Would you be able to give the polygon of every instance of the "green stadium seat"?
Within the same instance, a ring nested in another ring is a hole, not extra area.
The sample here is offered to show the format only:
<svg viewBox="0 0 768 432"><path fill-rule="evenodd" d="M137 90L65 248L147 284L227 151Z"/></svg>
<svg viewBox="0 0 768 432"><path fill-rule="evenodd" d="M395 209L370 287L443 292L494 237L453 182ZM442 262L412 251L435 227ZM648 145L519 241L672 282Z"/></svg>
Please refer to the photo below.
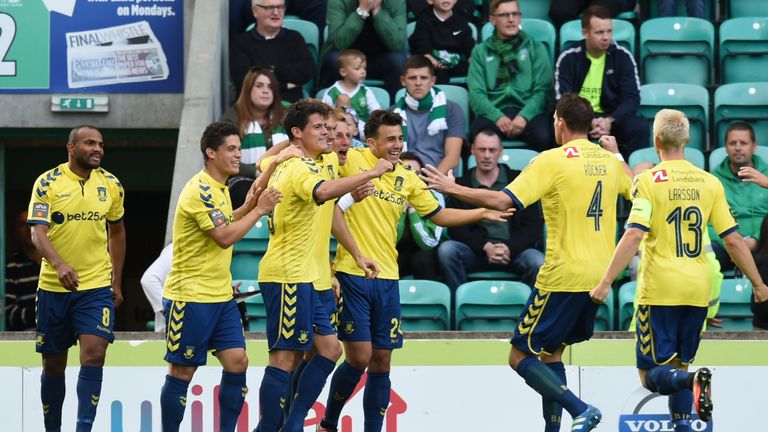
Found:
<svg viewBox="0 0 768 432"><path fill-rule="evenodd" d="M241 240L234 244L234 252L237 253L241 252L260 253L266 252L269 240L268 216L263 216L246 234Z"/></svg>
<svg viewBox="0 0 768 432"><path fill-rule="evenodd" d="M262 295L255 295L244 300L244 303L246 307L246 313L248 320L249 331L256 332L266 332L266 310ZM252 292L259 289L258 281L254 280L233 280L233 286L241 282L240 291L243 292Z"/></svg>
<svg viewBox="0 0 768 432"><path fill-rule="evenodd" d="M709 158L708 166L710 172L721 163L728 156L724 147L719 148L715 149L710 153ZM764 162L768 163L768 147L764 146L757 146L755 153L758 156L762 158Z"/></svg>
<svg viewBox="0 0 768 432"><path fill-rule="evenodd" d="M515 327L520 314L524 309L531 292L530 288L521 282L495 280L467 282L458 287L456 293L456 311L455 315L457 330L468 331L513 331Z"/></svg>
<svg viewBox="0 0 768 432"><path fill-rule="evenodd" d="M759 15L763 16L768 15L768 13L765 9L765 0L727 0L727 18L748 17Z"/></svg>
<svg viewBox="0 0 768 432"><path fill-rule="evenodd" d="M594 322L594 331L611 331L614 327L614 297L613 290L610 290L606 299L605 303L600 305L596 314Z"/></svg>
<svg viewBox="0 0 768 432"><path fill-rule="evenodd" d="M371 85L368 85L366 79L366 85L373 93L376 99L379 103L383 109L387 109L392 105L389 93L385 89ZM322 99L323 96L327 88L318 90L315 94L315 98Z"/></svg>
<svg viewBox="0 0 768 432"><path fill-rule="evenodd" d="M472 281L481 280L519 280L519 275L511 272L501 271L482 271L469 273L467 275L468 280Z"/></svg>
<svg viewBox="0 0 768 432"><path fill-rule="evenodd" d="M501 157L500 158L500 162L508 165L512 169L521 171L529 162L532 158L536 157L539 153L533 150L517 148L513 149L507 149L505 148ZM476 166L476 160L474 155L470 155L468 161L468 170Z"/></svg>
<svg viewBox="0 0 768 432"><path fill-rule="evenodd" d="M752 287L750 282L746 279L739 278L737 279L724 279L721 286L720 301L718 316L723 322L723 327L719 330L728 331L749 331L753 330L752 321L753 316L750 305L750 299L752 296ZM714 327L709 330L715 330Z"/></svg>
<svg viewBox="0 0 768 432"><path fill-rule="evenodd" d="M533 18L550 21L549 15L549 11L551 0L518 0L519 8L524 19Z"/></svg>
<svg viewBox="0 0 768 432"><path fill-rule="evenodd" d="M526 18L521 21L520 29L542 43L548 51L552 64L554 64L555 58L556 39L557 33L553 24L546 20L531 18Z"/></svg>
<svg viewBox="0 0 768 432"><path fill-rule="evenodd" d="M458 104L462 109L465 119L465 129L468 133L470 124L469 118L470 114L468 90L464 88L456 85L446 84L437 84L436 86L444 92L446 93L446 98L451 101ZM398 100L405 95L405 89L401 88L396 94L395 98Z"/></svg>
<svg viewBox="0 0 768 432"><path fill-rule="evenodd" d="M263 256L263 254L246 252L240 253L235 252L232 257L231 265L230 269L233 279L241 279L245 280L254 279L257 277L258 273L259 264Z"/></svg>
<svg viewBox="0 0 768 432"><path fill-rule="evenodd" d="M644 22L641 26L640 33L640 72L644 83L684 83L705 86L713 83L714 44L715 36L713 24L703 19L683 17L667 17L652 19Z"/></svg>
<svg viewBox="0 0 768 432"><path fill-rule="evenodd" d="M636 281L631 281L623 284L619 289L618 297L619 319L619 326L617 330L625 331L628 330L634 313L634 302L637 283Z"/></svg>
<svg viewBox="0 0 768 432"><path fill-rule="evenodd" d="M300 19L288 18L284 19L283 27L300 33L309 47L316 65L319 65L319 53L320 49L319 36L320 35L318 27L312 22Z"/></svg>
<svg viewBox="0 0 768 432"><path fill-rule="evenodd" d="M527 145L525 141L515 139L513 140L509 139L505 139L503 140L502 141L502 147L506 149L512 149L527 148Z"/></svg>
<svg viewBox="0 0 768 432"><path fill-rule="evenodd" d="M417 280L400 280L399 285L401 312L401 327L403 331L441 331L450 329L450 310L451 292L449 287L440 282L429 280Z"/></svg>
<svg viewBox="0 0 768 432"><path fill-rule="evenodd" d="M690 140L688 147L704 151L708 148L707 133L709 121L709 94L704 87L688 84L659 83L642 85L640 89L641 102L637 114L647 119L650 127L657 112L664 108L672 108L684 112L689 120L690 126ZM653 146L652 136L648 146Z"/></svg>
<svg viewBox="0 0 768 432"><path fill-rule="evenodd" d="M651 162L657 165L660 161L659 158L654 148L645 148L634 151L630 156L628 163L629 166L634 169L637 164L644 162ZM705 159L704 155L700 150L693 148L685 148L684 153L686 160L690 161L692 164L701 169L705 169Z"/></svg>
<svg viewBox="0 0 768 432"><path fill-rule="evenodd" d="M722 83L767 81L766 72L768 68L768 17L750 17L748 18L734 18L723 22L720 27L719 32L720 47L719 54L719 61Z"/></svg>
<svg viewBox="0 0 768 432"><path fill-rule="evenodd" d="M636 56L635 43L635 38L636 34L634 26L630 22L619 19L613 19L613 39L620 45L629 50L633 57ZM576 19L563 24L560 29L560 41L559 48L561 52L571 47L583 39L581 19Z"/></svg>
<svg viewBox="0 0 768 432"><path fill-rule="evenodd" d="M737 121L746 121L753 126L758 142L768 136L768 82L757 82L753 83L736 83L720 85L715 91L714 98L714 117L716 137L713 147L722 147L725 142L725 131L730 124Z"/></svg>

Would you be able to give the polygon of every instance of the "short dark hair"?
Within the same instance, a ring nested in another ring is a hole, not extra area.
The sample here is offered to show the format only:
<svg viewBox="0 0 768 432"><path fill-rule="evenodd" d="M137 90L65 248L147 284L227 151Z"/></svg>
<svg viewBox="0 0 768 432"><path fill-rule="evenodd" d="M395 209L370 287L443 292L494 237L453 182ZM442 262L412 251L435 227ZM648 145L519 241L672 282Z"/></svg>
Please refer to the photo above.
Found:
<svg viewBox="0 0 768 432"><path fill-rule="evenodd" d="M204 160L209 160L205 150L209 148L215 151L222 145L228 136L232 135L239 136L239 131L237 126L228 121L213 122L207 126L202 135L200 142L200 147Z"/></svg>
<svg viewBox="0 0 768 432"><path fill-rule="evenodd" d="M481 129L471 136L471 144L475 144L474 143L478 135L494 136L498 138L500 142L503 140L502 136L497 128L491 127L490 126Z"/></svg>
<svg viewBox="0 0 768 432"><path fill-rule="evenodd" d="M405 62L403 66L403 75L404 77L409 69L414 69L427 68L431 76L435 76L435 69L433 63L423 55L411 55Z"/></svg>
<svg viewBox="0 0 768 432"><path fill-rule="evenodd" d="M102 132L96 127L91 125L86 124L82 124L75 127L71 130L68 136L68 142L75 144L75 139L76 139L79 132L83 129L90 129L95 130L100 133Z"/></svg>
<svg viewBox="0 0 768 432"><path fill-rule="evenodd" d="M753 143L756 141L755 133L753 128L750 124L746 122L740 121L741 122L736 122L732 124L727 128L725 136L726 142L727 140L728 134L732 131L736 130L741 131L748 131L750 135L750 138Z"/></svg>
<svg viewBox="0 0 768 432"><path fill-rule="evenodd" d="M331 107L317 99L306 98L298 101L285 110L282 122L283 128L292 142L295 138L291 129L295 127L302 129L308 124L309 118L312 114L318 114L325 118L329 116L331 112Z"/></svg>
<svg viewBox="0 0 768 432"><path fill-rule="evenodd" d="M612 18L611 14L608 9L603 6L599 5L592 5L583 11L581 19L582 27L584 29L588 29L590 26L590 22L593 17L600 19L610 19Z"/></svg>
<svg viewBox="0 0 768 432"><path fill-rule="evenodd" d="M407 151L400 154L400 159L401 161L412 160L416 161L422 167L426 166L425 165L423 161L416 153L408 151Z"/></svg>
<svg viewBox="0 0 768 432"><path fill-rule="evenodd" d="M576 133L588 133L590 130L594 112L590 102L574 93L564 93L556 106L556 116L564 120L569 130Z"/></svg>
<svg viewBox="0 0 768 432"><path fill-rule="evenodd" d="M504 3L517 2L519 7L519 3L518 0L493 0L491 3L489 10L490 10L491 14L495 13L499 6Z"/></svg>
<svg viewBox="0 0 768 432"><path fill-rule="evenodd" d="M391 126L401 126L403 122L402 118L399 114L389 110L375 110L369 117L364 127L364 134L366 138L370 138L377 137L380 126L384 125Z"/></svg>

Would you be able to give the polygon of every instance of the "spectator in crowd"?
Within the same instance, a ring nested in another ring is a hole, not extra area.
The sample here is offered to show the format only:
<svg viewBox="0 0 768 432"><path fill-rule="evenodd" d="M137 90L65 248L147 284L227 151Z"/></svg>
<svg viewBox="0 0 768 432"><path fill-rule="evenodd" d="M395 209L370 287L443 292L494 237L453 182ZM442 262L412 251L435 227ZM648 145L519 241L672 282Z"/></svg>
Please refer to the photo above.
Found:
<svg viewBox="0 0 768 432"><path fill-rule="evenodd" d="M595 5L599 5L607 9L612 18L622 12L634 10L636 4L636 0L551 0L549 12L549 15L555 27L559 28L565 23L572 20L578 19L584 10L589 7Z"/></svg>
<svg viewBox="0 0 768 432"><path fill-rule="evenodd" d="M282 101L277 79L270 68L250 68L243 81L243 86L236 103L229 108L222 116L221 121L229 121L238 127L242 145L242 155L240 169L238 175L252 178L256 177L256 163L270 147L288 139L280 123L284 107Z"/></svg>
<svg viewBox="0 0 768 432"><path fill-rule="evenodd" d="M543 240L543 221L540 204L537 202L517 214L506 223L485 221L449 229L450 239L438 245L438 257L441 271L448 286L455 290L458 286L467 281L467 273L479 271L510 271L520 275L523 282L533 288L539 269L544 261L544 254L535 246ZM475 157L477 165L460 178L456 179L456 183L467 187L501 191L519 175L520 171L514 170L498 161L502 154L501 138L494 129L489 128L481 131L476 135L471 147L471 153ZM476 208L452 197L448 201L448 207L459 208Z"/></svg>
<svg viewBox="0 0 768 432"><path fill-rule="evenodd" d="M482 25L479 16L475 16L475 0L458 0L455 7L453 9L454 12L463 15L466 19L471 21L476 25ZM418 17L423 11L428 9L439 0L407 0L407 8L410 16Z"/></svg>
<svg viewBox="0 0 768 432"><path fill-rule="evenodd" d="M445 84L449 83L451 77L466 77L468 69L468 60L475 43L467 18L456 11L456 0L428 0L432 7L422 10L417 19L414 32L409 39L411 53L426 56L434 66L437 82Z"/></svg>
<svg viewBox="0 0 768 432"><path fill-rule="evenodd" d="M744 179L744 177L755 177L759 174L765 176L768 172L768 163L755 154L758 145L752 126L744 122L738 122L729 126L726 132L726 141L725 148L727 156L720 165L710 168L712 173L720 180L724 187L728 203L739 225L739 231L747 240L748 245L754 252L760 233L760 226L768 211L768 190L762 188L757 184ZM732 261L726 252L720 239L716 237L713 242L713 248L724 270L732 270L734 266Z"/></svg>
<svg viewBox="0 0 768 432"><path fill-rule="evenodd" d="M531 149L541 151L554 147L554 138L547 106L552 87L552 67L549 55L544 45L520 30L521 14L518 0L494 0L491 4L490 22L495 28L493 36L476 46L472 52L468 77L470 105L476 116L469 136L474 136L477 131L493 126L499 129L501 135L510 139L523 139Z"/></svg>
<svg viewBox="0 0 768 432"><path fill-rule="evenodd" d="M357 49L365 54L370 71L369 78L382 79L388 92L393 96L399 88L399 79L406 56L406 8L403 0L328 0L328 38L323 47L323 65L321 71L321 84L327 86L339 79L337 58L340 50L351 48Z"/></svg>
<svg viewBox="0 0 768 432"><path fill-rule="evenodd" d="M246 75L251 67L260 65L272 68L277 79L282 96L285 100L294 102L303 96L302 86L311 81L315 74L315 64L308 46L300 33L282 27L285 14L285 0L253 0L252 10L257 25L252 29L233 37L230 42L230 73L237 92L240 93Z"/></svg>
<svg viewBox="0 0 768 432"><path fill-rule="evenodd" d="M320 32L320 42L322 45L322 35L326 22L327 0L286 0L286 14L296 16L304 20L314 23L318 28ZM251 12L252 4L253 0L229 0L229 35L233 36L246 30L249 25L253 23L253 16Z"/></svg>
<svg viewBox="0 0 768 432"><path fill-rule="evenodd" d="M761 225L760 232L760 239L758 242L755 254L755 261L761 276L765 281L768 277L768 217L765 217ZM768 330L768 302L756 303L754 298L751 298L751 308L754 315L753 320L753 326L758 329Z"/></svg>
<svg viewBox="0 0 768 432"><path fill-rule="evenodd" d="M35 330L35 320L36 294L40 270L41 256L32 242L30 228L26 223L28 213L24 209L14 221L13 230L19 250L7 259L5 271L6 306L5 305L6 327L7 331Z"/></svg>
<svg viewBox="0 0 768 432"><path fill-rule="evenodd" d="M464 115L460 106L454 102L447 99L445 92L434 86L435 82L434 67L426 57L421 55L413 55L403 65L404 71L400 81L406 90L403 96L396 101L394 109L403 119L403 132L406 150L417 154L424 163L435 166L444 173L458 165L465 134L465 124Z"/></svg>
<svg viewBox="0 0 768 432"><path fill-rule="evenodd" d="M634 58L630 52L612 40L612 21L609 10L596 4L586 9L581 18L583 39L575 46L561 53L556 63L555 74L555 93L558 100L565 93L577 93L591 102L595 114L589 136L593 141L604 135L612 135L616 137L623 157L628 158L632 151L649 146L650 129L645 119L635 114L640 103L639 78Z"/></svg>
<svg viewBox="0 0 768 432"><path fill-rule="evenodd" d="M345 112L344 114L347 124L349 125L350 133L352 137L351 148L359 148L366 147L366 145L361 139L360 130L357 118L349 112Z"/></svg>
<svg viewBox="0 0 768 432"><path fill-rule="evenodd" d="M705 4L704 0L685 0L687 16L706 19ZM677 5L681 0L658 0L658 14L660 17L677 16Z"/></svg>
<svg viewBox="0 0 768 432"><path fill-rule="evenodd" d="M147 269L142 276L140 282L146 297L152 308L155 315L154 322L154 331L160 333L164 333L166 329L165 317L163 311L162 294L165 281L171 269L173 250L173 244L169 243L162 250L159 256Z"/></svg>
<svg viewBox="0 0 768 432"><path fill-rule="evenodd" d="M381 107L373 92L363 84L367 73L367 63L365 54L355 49L347 49L341 51L338 56L338 65L339 73L342 79L337 81L323 93L322 101L332 106L342 108L356 118L358 122L358 129L362 128L371 113Z"/></svg>
<svg viewBox="0 0 768 432"><path fill-rule="evenodd" d="M427 218L422 217L408 201L406 205L406 211L402 214L397 226L398 241L397 245L398 257L397 261L401 275L411 275L416 279L422 279L439 280L438 266L436 248L445 237L445 228L436 224ZM409 151L401 153L400 160L409 166L414 173L419 173L424 164L417 154ZM445 198L438 192L432 192L442 207L445 207Z"/></svg>

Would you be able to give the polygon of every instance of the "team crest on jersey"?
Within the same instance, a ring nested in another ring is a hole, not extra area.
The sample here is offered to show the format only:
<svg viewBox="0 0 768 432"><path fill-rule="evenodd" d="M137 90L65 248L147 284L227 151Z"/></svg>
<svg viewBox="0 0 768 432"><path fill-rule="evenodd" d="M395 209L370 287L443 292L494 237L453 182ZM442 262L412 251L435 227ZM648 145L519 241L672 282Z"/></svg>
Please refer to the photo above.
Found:
<svg viewBox="0 0 768 432"><path fill-rule="evenodd" d="M105 187L97 187L97 193L99 200L99 201L106 202L107 200L107 191Z"/></svg>
<svg viewBox="0 0 768 432"><path fill-rule="evenodd" d="M565 147L564 149L566 157L569 158L573 158L578 157L581 155L576 147Z"/></svg>
<svg viewBox="0 0 768 432"><path fill-rule="evenodd" d="M353 321L349 321L344 324L344 328L343 329L345 333L349 335L350 334L354 333L355 330Z"/></svg>
<svg viewBox="0 0 768 432"><path fill-rule="evenodd" d="M39 332L37 332L36 335L36 344L38 347L42 347L44 344L45 343L44 338L44 334Z"/></svg>
<svg viewBox="0 0 768 432"><path fill-rule="evenodd" d="M404 179L402 176L397 176L394 183L394 190L399 192L400 191L402 190Z"/></svg>
<svg viewBox="0 0 768 432"><path fill-rule="evenodd" d="M668 181L668 176L666 172L666 170L662 169L663 170L654 171L653 170L652 175L654 182L658 183L660 182L664 182Z"/></svg>
<svg viewBox="0 0 768 432"><path fill-rule="evenodd" d="M47 218L48 216L49 209L49 205L46 203L34 203L33 206L33 217L38 218Z"/></svg>
<svg viewBox="0 0 768 432"><path fill-rule="evenodd" d="M329 165L327 166L328 174L330 179L333 180L335 179L335 171L333 165Z"/></svg>
<svg viewBox="0 0 768 432"><path fill-rule="evenodd" d="M214 227L218 227L225 224L226 222L226 218L222 212L217 209L210 212L209 216L211 220L214 225Z"/></svg>
<svg viewBox="0 0 768 432"><path fill-rule="evenodd" d="M302 344L306 344L309 341L308 332L304 330L301 330L298 338L298 342Z"/></svg>
<svg viewBox="0 0 768 432"><path fill-rule="evenodd" d="M194 346L186 346L185 350L183 354L184 358L188 360L192 359L194 356Z"/></svg>

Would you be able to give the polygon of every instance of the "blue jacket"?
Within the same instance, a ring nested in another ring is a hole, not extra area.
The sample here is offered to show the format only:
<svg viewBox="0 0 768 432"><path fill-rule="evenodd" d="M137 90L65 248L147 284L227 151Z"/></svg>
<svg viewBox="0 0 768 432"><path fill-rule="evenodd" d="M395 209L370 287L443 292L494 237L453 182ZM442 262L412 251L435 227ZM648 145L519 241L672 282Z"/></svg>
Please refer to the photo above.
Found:
<svg viewBox="0 0 768 432"><path fill-rule="evenodd" d="M613 40L607 51L600 106L603 110L603 114L611 116L618 121L635 114L640 103L640 82L635 61L631 53ZM585 40L581 40L578 44L562 52L556 61L555 76L555 92L558 101L563 93L579 93L589 70L591 63L586 54Z"/></svg>

